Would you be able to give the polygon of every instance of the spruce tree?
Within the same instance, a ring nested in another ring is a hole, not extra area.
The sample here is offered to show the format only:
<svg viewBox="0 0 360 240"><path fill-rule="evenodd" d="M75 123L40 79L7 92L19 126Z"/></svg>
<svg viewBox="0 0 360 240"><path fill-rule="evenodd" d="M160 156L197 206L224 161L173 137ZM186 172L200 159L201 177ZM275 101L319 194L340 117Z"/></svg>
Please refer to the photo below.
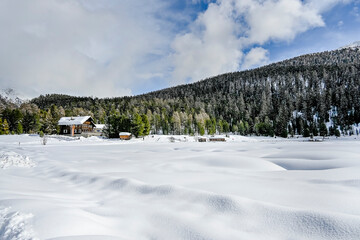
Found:
<svg viewBox="0 0 360 240"><path fill-rule="evenodd" d="M203 124L204 123L198 122L198 132L202 137L205 133L205 128Z"/></svg>
<svg viewBox="0 0 360 240"><path fill-rule="evenodd" d="M3 121L1 117L0 120L0 135L3 135L4 134L3 127Z"/></svg>
<svg viewBox="0 0 360 240"><path fill-rule="evenodd" d="M303 132L303 137L310 137L310 131L308 127L306 127Z"/></svg>
<svg viewBox="0 0 360 240"><path fill-rule="evenodd" d="M222 126L223 124L223 130L226 134L230 132L230 127L228 122L224 120L221 122L223 122Z"/></svg>
<svg viewBox="0 0 360 240"><path fill-rule="evenodd" d="M142 121L144 125L143 135L145 136L149 135L151 126L150 125L150 121L149 123L148 116L144 114L142 116Z"/></svg>
<svg viewBox="0 0 360 240"><path fill-rule="evenodd" d="M9 125L6 119L4 119L3 124L3 134L8 135L10 133L9 129Z"/></svg>
<svg viewBox="0 0 360 240"><path fill-rule="evenodd" d="M323 121L320 125L320 136L323 136L324 137L328 135L328 131L325 123Z"/></svg>
<svg viewBox="0 0 360 240"><path fill-rule="evenodd" d="M238 127L240 135L245 135L245 127L244 122L240 120L239 124L238 122Z"/></svg>
<svg viewBox="0 0 360 240"><path fill-rule="evenodd" d="M23 127L21 123L19 121L16 129L16 133L18 134L22 134L23 132Z"/></svg>
<svg viewBox="0 0 360 240"><path fill-rule="evenodd" d="M237 134L238 132L238 126L234 124L233 126L232 124L232 133Z"/></svg>
<svg viewBox="0 0 360 240"><path fill-rule="evenodd" d="M137 137L143 136L144 132L145 125L144 124L141 117L138 113L135 113L132 120L132 127L131 132Z"/></svg>

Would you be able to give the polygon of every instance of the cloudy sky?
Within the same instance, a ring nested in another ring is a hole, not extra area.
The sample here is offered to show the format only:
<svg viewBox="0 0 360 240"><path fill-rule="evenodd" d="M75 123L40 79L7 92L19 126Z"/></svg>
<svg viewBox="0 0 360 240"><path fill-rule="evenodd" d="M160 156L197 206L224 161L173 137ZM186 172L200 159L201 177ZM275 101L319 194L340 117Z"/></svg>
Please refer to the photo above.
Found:
<svg viewBox="0 0 360 240"><path fill-rule="evenodd" d="M227 72L248 69L302 54L334 49L360 40L360 0L181 0L0 0L0 89L14 88L21 97L29 98L49 93L58 93L82 96L110 97L139 94L179 84L194 82L205 78Z"/></svg>

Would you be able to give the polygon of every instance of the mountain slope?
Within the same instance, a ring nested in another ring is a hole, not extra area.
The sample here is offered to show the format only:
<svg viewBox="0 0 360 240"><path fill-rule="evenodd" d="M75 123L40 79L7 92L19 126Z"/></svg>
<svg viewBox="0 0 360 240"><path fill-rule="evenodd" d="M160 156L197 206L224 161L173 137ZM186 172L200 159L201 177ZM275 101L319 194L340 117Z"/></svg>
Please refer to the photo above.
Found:
<svg viewBox="0 0 360 240"><path fill-rule="evenodd" d="M14 90L10 88L6 89L1 89L0 92L0 109L3 109L7 107L12 107L12 108L20 106L22 102L24 101L19 98Z"/></svg>
<svg viewBox="0 0 360 240"><path fill-rule="evenodd" d="M344 131L354 131L350 125L360 122L360 48L346 48L337 50L305 55L251 70L239 72L227 73L190 84L182 85L132 97L105 99L81 98L62 95L47 95L31 100L42 109L49 109L52 103L68 110L69 115L76 108L81 108L92 111L95 119L102 121L109 115L117 115L122 114L132 118L135 113L142 114L147 114L151 121L153 132L159 132L185 133L198 132L204 128L209 132L214 124L219 132L232 130L244 133L254 133L266 135L279 135L312 133L317 135L325 122L330 122L334 128L328 129L333 133L337 127Z"/></svg>
<svg viewBox="0 0 360 240"><path fill-rule="evenodd" d="M229 85L227 88L232 88L230 86L240 81L246 81L253 78L255 75L260 82L262 78L272 77L276 75L285 77L294 73L305 73L308 71L315 71L320 68L331 71L334 68L340 70L344 68L353 66L354 67L360 65L360 49L345 48L337 50L304 55L265 66L252 70L231 73L227 73L200 81L192 84L182 85L171 88L161 90L142 95L144 97L158 97L162 98L168 96L168 93L173 92L172 97L188 95L191 96L192 93L187 90L198 88L202 88L208 85L213 85L216 81L220 85L224 84ZM208 93L219 91L219 88L214 89L210 87ZM219 87L222 89L226 88L225 85ZM353 71L357 71L354 68Z"/></svg>
<svg viewBox="0 0 360 240"><path fill-rule="evenodd" d="M357 41L353 43L342 47L339 49L350 48L360 48L360 41Z"/></svg>

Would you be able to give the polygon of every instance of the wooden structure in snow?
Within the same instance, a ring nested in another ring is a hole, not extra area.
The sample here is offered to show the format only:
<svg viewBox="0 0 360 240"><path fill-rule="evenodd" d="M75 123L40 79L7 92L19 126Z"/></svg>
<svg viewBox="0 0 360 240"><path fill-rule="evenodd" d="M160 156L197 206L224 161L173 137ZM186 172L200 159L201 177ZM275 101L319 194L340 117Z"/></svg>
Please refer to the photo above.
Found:
<svg viewBox="0 0 360 240"><path fill-rule="evenodd" d="M60 134L67 135L75 136L76 135L84 135L95 132L94 131L95 125L94 121L91 116L80 116L76 117L62 117L58 122L59 127L60 125Z"/></svg>
<svg viewBox="0 0 360 240"><path fill-rule="evenodd" d="M198 137L198 142L207 142L207 138L205 137Z"/></svg>
<svg viewBox="0 0 360 240"><path fill-rule="evenodd" d="M101 136L103 135L103 131L105 127L105 124L95 124L94 133L93 135L97 136Z"/></svg>
<svg viewBox="0 0 360 240"><path fill-rule="evenodd" d="M225 137L210 137L209 140L211 142L226 142L226 141Z"/></svg>
<svg viewBox="0 0 360 240"><path fill-rule="evenodd" d="M119 135L120 139L123 140L130 140L132 136L131 133L127 132L120 132Z"/></svg>

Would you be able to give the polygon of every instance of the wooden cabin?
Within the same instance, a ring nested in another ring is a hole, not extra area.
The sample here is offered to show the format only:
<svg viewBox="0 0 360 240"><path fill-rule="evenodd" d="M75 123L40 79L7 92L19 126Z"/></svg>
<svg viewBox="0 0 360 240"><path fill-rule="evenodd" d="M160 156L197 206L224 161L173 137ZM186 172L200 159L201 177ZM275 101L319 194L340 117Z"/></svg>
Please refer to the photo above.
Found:
<svg viewBox="0 0 360 240"><path fill-rule="evenodd" d="M198 137L198 142L207 142L207 138L205 137Z"/></svg>
<svg viewBox="0 0 360 240"><path fill-rule="evenodd" d="M87 135L94 132L95 125L94 121L91 116L79 116L77 117L62 117L58 122L59 127L60 125L60 134L73 136L78 135Z"/></svg>
<svg viewBox="0 0 360 240"><path fill-rule="evenodd" d="M226 139L223 137L210 137L209 140L211 142L226 142Z"/></svg>
<svg viewBox="0 0 360 240"><path fill-rule="evenodd" d="M101 136L103 135L104 127L105 129L105 124L95 124L94 133L93 135L97 136Z"/></svg>
<svg viewBox="0 0 360 240"><path fill-rule="evenodd" d="M128 132L120 132L119 135L120 139L123 140L130 140L132 136L132 134Z"/></svg>

